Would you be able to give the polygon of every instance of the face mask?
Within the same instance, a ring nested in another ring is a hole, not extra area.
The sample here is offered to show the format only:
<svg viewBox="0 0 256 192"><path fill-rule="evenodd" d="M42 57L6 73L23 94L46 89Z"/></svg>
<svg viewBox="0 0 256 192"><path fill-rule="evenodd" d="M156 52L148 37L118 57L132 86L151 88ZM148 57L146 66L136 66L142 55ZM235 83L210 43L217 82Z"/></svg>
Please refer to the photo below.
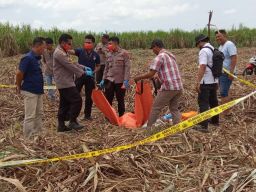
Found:
<svg viewBox="0 0 256 192"><path fill-rule="evenodd" d="M66 52L71 49L71 45L67 44L63 44L65 45L63 47Z"/></svg>
<svg viewBox="0 0 256 192"><path fill-rule="evenodd" d="M89 43L84 43L84 49L87 50L92 50L93 48L93 44Z"/></svg>
<svg viewBox="0 0 256 192"><path fill-rule="evenodd" d="M114 51L114 46L110 44L109 46L108 44L108 50L110 51Z"/></svg>

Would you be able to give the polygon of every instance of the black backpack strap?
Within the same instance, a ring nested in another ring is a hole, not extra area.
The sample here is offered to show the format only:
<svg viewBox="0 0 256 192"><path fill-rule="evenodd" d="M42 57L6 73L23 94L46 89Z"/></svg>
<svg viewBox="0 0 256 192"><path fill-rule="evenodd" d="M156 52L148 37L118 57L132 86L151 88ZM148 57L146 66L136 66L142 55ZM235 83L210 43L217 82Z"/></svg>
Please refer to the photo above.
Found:
<svg viewBox="0 0 256 192"><path fill-rule="evenodd" d="M206 46L204 47L202 47L202 49L205 48L207 48L211 50L212 52L213 53L214 53L214 49L210 48L212 47ZM212 67L210 67L207 63L207 67L211 69L212 71Z"/></svg>
<svg viewBox="0 0 256 192"><path fill-rule="evenodd" d="M207 48L210 49L214 54L214 49L210 48L212 47L206 46L201 49L205 48Z"/></svg>

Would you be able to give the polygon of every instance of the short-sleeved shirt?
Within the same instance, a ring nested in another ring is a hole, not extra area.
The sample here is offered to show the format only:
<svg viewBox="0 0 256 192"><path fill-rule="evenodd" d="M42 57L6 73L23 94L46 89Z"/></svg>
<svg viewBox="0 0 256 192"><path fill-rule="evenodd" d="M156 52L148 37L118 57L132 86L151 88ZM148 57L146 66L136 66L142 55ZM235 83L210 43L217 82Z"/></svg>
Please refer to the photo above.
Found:
<svg viewBox="0 0 256 192"><path fill-rule="evenodd" d="M200 51L199 54L199 66L202 65L206 65L206 69L203 77L200 83L201 84L211 84L218 83L218 79L214 77L210 68L208 68L213 66L213 63L212 58L213 54L212 50L214 50L214 48L210 43L206 43ZM209 47L211 48L206 48Z"/></svg>
<svg viewBox="0 0 256 192"><path fill-rule="evenodd" d="M94 51L92 51L89 55L85 49L81 48L77 48L79 49L75 49L75 54L78 58L78 63L87 67L89 67L94 71L97 64L100 64L100 56Z"/></svg>
<svg viewBox="0 0 256 192"><path fill-rule="evenodd" d="M21 90L22 90L33 93L34 94L43 94L44 92L43 86L44 84L43 80L43 76L41 68L41 64L40 59L41 61L41 56L36 55L33 51L31 51L25 55L21 60L19 66L19 70L24 73L24 78L21 86Z"/></svg>
<svg viewBox="0 0 256 192"><path fill-rule="evenodd" d="M230 41L226 41L225 44L220 46L219 49L223 54L224 54L225 58L223 62L223 67L228 70L230 70L231 64L231 56L237 55L237 49L234 43Z"/></svg>
<svg viewBox="0 0 256 192"><path fill-rule="evenodd" d="M180 74L176 60L175 56L171 53L164 49L163 48L155 58L151 64L150 67L151 70L154 70L158 72L159 78L162 84L160 90L182 90L183 88L183 86Z"/></svg>

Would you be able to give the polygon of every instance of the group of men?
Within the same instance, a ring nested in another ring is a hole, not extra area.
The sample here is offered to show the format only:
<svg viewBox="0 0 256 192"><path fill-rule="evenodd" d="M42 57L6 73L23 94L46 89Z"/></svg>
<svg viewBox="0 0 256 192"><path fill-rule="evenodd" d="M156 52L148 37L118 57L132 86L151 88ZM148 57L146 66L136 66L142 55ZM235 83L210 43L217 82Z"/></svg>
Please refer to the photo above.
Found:
<svg viewBox="0 0 256 192"><path fill-rule="evenodd" d="M213 62L214 47L210 43L208 37L200 33L195 39L196 45L200 50L199 55L199 66L196 84L196 89L198 93L198 99L199 111L202 112L206 111L211 108L218 106L217 90L220 89L221 105L230 101L229 90L232 83L233 77L223 72L217 79L213 74L213 70L214 60ZM219 49L223 54L223 67L228 70L231 74L235 74L236 70L237 58L237 49L234 43L228 40L226 30L219 30L215 32L216 41L219 45ZM219 126L219 117L218 115L208 120L204 121L195 127L196 130L203 132L208 132L208 122L216 126ZM222 115L230 115L230 111L225 111Z"/></svg>
<svg viewBox="0 0 256 192"><path fill-rule="evenodd" d="M85 91L85 99L84 120L88 121L92 120L91 111L93 102L91 96L96 83L103 89L107 100L111 105L115 95L118 102L118 112L121 117L125 111L125 92L129 88L131 60L128 52L120 47L119 37L113 37L109 38L108 34L103 34L100 43L95 46L95 39L93 35L86 35L84 41L83 48L72 49L72 37L68 34L62 34L59 38L58 46L54 49L52 39L38 37L34 39L32 49L21 59L16 76L16 80L17 92L24 95L25 116L23 130L25 137L30 137L40 132L42 128L43 103L42 99L44 79L48 85L52 85L52 81L54 80L59 93L58 125L57 132L63 132L82 129L84 126L80 125L77 120L82 107L82 98L80 94L83 87ZM149 72L133 78L135 82L145 79L149 79L157 77L161 83L161 87L154 101L148 122L146 128L151 129L159 116L163 107L167 104L173 117L173 123L176 124L181 121L181 115L179 109L179 101L181 97L183 89L182 81L177 62L175 57L170 51L166 50L163 42L159 39L154 39L150 47L157 57L150 63ZM217 88L219 82L222 101L223 103L229 101L228 91L232 82L232 78L224 74L218 79L214 79L211 69L212 66L213 46L210 45L208 37L201 34L196 39L196 46L200 48L198 77L196 83L196 88L198 92L198 97L199 111L202 112L218 105L217 94ZM220 50L225 54L224 67L232 73L235 73L236 57L236 49L233 43L227 40L227 36L225 30L220 30L216 32L216 39L220 45ZM204 121L196 129L203 132L207 132L208 128L208 121ZM55 100L55 90L48 90L48 97L51 102ZM210 121L214 124L218 125L220 117L216 116ZM41 68L41 56L44 64L44 78ZM77 62L72 62L70 55L77 56ZM69 125L64 123L69 120Z"/></svg>
<svg viewBox="0 0 256 192"><path fill-rule="evenodd" d="M32 50L21 59L16 76L16 80L17 92L24 95L25 116L23 130L25 137L30 137L42 129L43 100L42 99L44 80L45 79L47 85L52 85L54 79L59 95L58 125L57 132L63 132L73 130L78 130L84 127L78 123L77 118L79 116L82 106L82 98L80 94L83 87L85 91L85 99L84 120L92 120L91 111L93 102L91 96L96 83L102 88L104 88L106 97L111 105L115 94L118 102L118 112L121 117L125 111L125 105L124 101L126 89L129 89L130 69L130 60L128 52L119 46L119 37L110 37L106 34L102 34L101 42L95 48L95 39L93 35L86 35L84 41L83 48L72 49L72 36L68 34L62 34L59 38L58 46L54 49L53 46L53 39L38 37L33 40ZM55 101L55 91L49 88L48 93L49 100ZM78 62L72 62L71 55L77 56ZM44 76L41 69L42 65L44 69ZM69 121L69 125L65 125L65 121ZM43 64L40 62L42 57Z"/></svg>

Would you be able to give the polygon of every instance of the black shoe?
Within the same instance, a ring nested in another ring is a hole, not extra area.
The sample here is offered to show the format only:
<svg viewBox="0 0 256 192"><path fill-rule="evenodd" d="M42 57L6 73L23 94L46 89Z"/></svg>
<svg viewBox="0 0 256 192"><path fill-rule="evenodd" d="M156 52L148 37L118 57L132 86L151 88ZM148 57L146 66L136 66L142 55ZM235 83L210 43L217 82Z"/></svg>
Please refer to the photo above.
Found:
<svg viewBox="0 0 256 192"><path fill-rule="evenodd" d="M71 129L65 125L59 125L57 129L57 132L67 132L73 130Z"/></svg>
<svg viewBox="0 0 256 192"><path fill-rule="evenodd" d="M91 121L94 120L90 117L84 117L84 120L87 121Z"/></svg>
<svg viewBox="0 0 256 192"><path fill-rule="evenodd" d="M68 126L69 129L80 130L83 128L84 128L84 126L79 124L76 122L70 122L70 124Z"/></svg>
<svg viewBox="0 0 256 192"><path fill-rule="evenodd" d="M209 122L210 124L214 126L219 127L221 125L219 123L215 123Z"/></svg>
<svg viewBox="0 0 256 192"><path fill-rule="evenodd" d="M194 130L199 131L203 133L209 133L209 131L207 127L204 127L199 125L195 125L193 128Z"/></svg>

